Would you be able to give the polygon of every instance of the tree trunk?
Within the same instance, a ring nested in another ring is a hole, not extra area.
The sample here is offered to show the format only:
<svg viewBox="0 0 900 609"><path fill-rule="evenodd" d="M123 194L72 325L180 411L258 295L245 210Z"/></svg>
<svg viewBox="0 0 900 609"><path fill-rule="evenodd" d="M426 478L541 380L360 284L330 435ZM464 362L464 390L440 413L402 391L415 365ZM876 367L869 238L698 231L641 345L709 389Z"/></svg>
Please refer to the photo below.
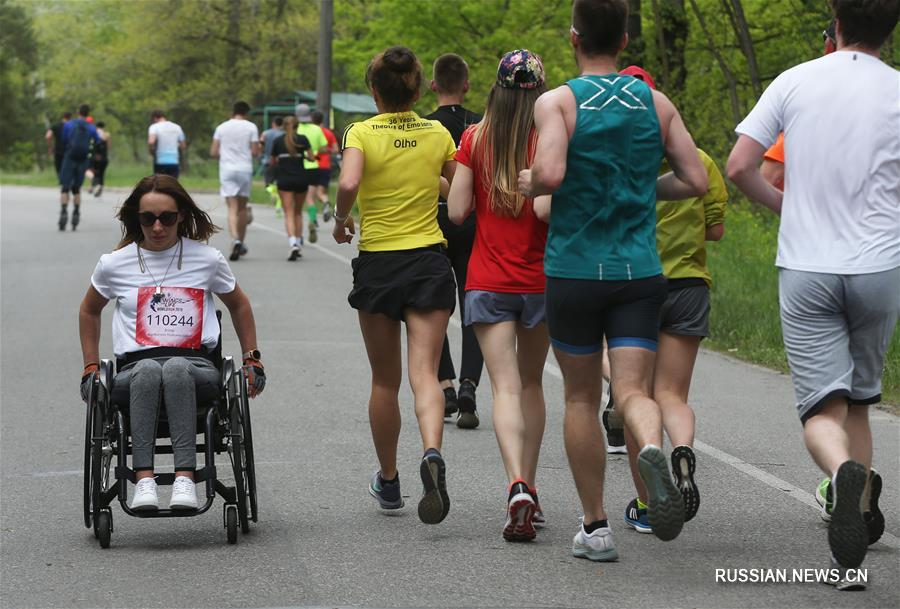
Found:
<svg viewBox="0 0 900 609"><path fill-rule="evenodd" d="M661 73L656 76L661 87L666 87L670 81L670 76L669 55L666 42L666 38L664 34L665 27L664 18L659 6L659 0L653 0L651 1L654 14L655 28L657 35L657 54L661 67Z"/></svg>
<svg viewBox="0 0 900 609"><path fill-rule="evenodd" d="M668 73L668 79L665 83L667 91L674 94L683 91L687 75L685 59L685 50L688 33L688 22L684 4L684 0L663 0L662 8L663 24L662 32L664 43Z"/></svg>
<svg viewBox="0 0 900 609"><path fill-rule="evenodd" d="M709 49L714 56L722 71L728 85L728 91L731 104L733 120L733 124L738 124L742 118L742 114L737 93L737 84L733 73L727 64L712 35L707 25L704 17L697 4L696 0L690 0L691 6L697 18L702 31L707 39Z"/></svg>
<svg viewBox="0 0 900 609"><path fill-rule="evenodd" d="M620 67L624 67L628 65L644 65L643 57L645 49L645 45L642 36L641 11L641 0L628 0L629 10L627 25L627 31L629 38L629 42L627 46L620 56Z"/></svg>
<svg viewBox="0 0 900 609"><path fill-rule="evenodd" d="M743 54L747 62L749 75L755 99L758 99L762 93L762 88L760 76L754 48L748 25L744 13L741 0L722 0L722 3L729 18Z"/></svg>
<svg viewBox="0 0 900 609"><path fill-rule="evenodd" d="M228 28L227 29L226 75L227 91L229 98L229 103L236 101L238 94L239 73L238 73L240 33L241 0L229 0Z"/></svg>

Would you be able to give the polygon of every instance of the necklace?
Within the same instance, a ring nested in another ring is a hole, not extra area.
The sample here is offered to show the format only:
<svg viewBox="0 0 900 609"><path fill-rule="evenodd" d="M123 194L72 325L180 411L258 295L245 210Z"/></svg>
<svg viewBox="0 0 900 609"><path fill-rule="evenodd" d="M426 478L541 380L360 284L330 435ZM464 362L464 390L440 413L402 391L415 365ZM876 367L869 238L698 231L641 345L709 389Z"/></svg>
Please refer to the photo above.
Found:
<svg viewBox="0 0 900 609"><path fill-rule="evenodd" d="M176 251L173 254L163 276L161 281L157 281L141 252L140 244L136 243L139 266L141 273L149 273L156 287L155 291L155 295L162 296L161 284L166 280L168 273L177 255L178 261L177 269L181 270L182 266L183 243L181 238L179 238Z"/></svg>

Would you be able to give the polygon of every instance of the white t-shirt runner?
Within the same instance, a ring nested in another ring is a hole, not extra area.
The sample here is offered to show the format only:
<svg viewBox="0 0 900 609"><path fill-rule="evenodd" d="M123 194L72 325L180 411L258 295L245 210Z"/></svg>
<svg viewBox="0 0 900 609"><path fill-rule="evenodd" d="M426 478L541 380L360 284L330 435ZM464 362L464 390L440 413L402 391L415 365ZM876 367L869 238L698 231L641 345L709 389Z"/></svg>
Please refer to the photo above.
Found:
<svg viewBox="0 0 900 609"><path fill-rule="evenodd" d="M151 124L148 129L148 138L154 134L156 138L155 163L161 165L179 165L179 144L186 139L182 128L177 124L171 121L165 120Z"/></svg>
<svg viewBox="0 0 900 609"><path fill-rule="evenodd" d="M771 83L747 118L736 127L736 132L751 137L766 148L774 143L780 130L785 132L785 189L781 215L776 266L793 270L839 274L859 274L880 272L900 266L900 73L873 56L853 51L839 51L787 70Z"/></svg>
<svg viewBox="0 0 900 609"><path fill-rule="evenodd" d="M224 172L231 171L252 173L253 169L251 143L259 141L259 134L257 126L252 121L241 119L231 119L220 124L214 132L213 139L220 142L220 156L219 163L220 175Z"/></svg>
<svg viewBox="0 0 900 609"><path fill-rule="evenodd" d="M160 252L141 250L141 255L149 272L141 272L135 243L101 257L91 277L92 286L105 298L116 301L112 324L113 352L119 359L128 353L162 346L198 349L202 347L213 349L216 345L220 331L212 295L231 293L235 288L236 280L222 253L211 246L188 239L183 239L182 267L178 270L178 245ZM162 284L158 292L150 272Z"/></svg>

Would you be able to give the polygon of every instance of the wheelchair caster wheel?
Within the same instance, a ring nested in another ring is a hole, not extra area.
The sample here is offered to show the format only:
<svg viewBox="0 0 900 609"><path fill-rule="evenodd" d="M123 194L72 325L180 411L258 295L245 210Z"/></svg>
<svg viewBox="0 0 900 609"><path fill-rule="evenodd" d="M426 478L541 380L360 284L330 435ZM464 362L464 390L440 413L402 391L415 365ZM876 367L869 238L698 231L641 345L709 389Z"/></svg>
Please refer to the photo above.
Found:
<svg viewBox="0 0 900 609"><path fill-rule="evenodd" d="M111 513L107 511L101 511L97 517L96 530L100 545L104 549L109 548L112 528L112 522Z"/></svg>
<svg viewBox="0 0 900 609"><path fill-rule="evenodd" d="M237 507L234 505L227 505L225 508L225 523L227 534L227 540L229 544L236 544L238 536L238 516Z"/></svg>

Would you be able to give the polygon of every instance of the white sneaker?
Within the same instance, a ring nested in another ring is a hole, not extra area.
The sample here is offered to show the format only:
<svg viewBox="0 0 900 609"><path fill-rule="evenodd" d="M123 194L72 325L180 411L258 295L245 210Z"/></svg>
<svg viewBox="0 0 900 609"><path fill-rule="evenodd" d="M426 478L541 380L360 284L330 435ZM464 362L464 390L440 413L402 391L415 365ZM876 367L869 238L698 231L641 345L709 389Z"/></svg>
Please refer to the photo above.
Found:
<svg viewBox="0 0 900 609"><path fill-rule="evenodd" d="M573 540L572 554L576 557L595 561L608 562L618 560L618 554L613 541L611 527L606 527L600 528L589 534L585 532L582 524L579 529Z"/></svg>
<svg viewBox="0 0 900 609"><path fill-rule="evenodd" d="M197 509L198 505L194 481L187 477L183 476L177 476L173 484L171 499L169 505L169 509Z"/></svg>
<svg viewBox="0 0 900 609"><path fill-rule="evenodd" d="M159 503L156 479L149 477L140 479L136 484L132 502L130 507L134 510L151 510L158 509Z"/></svg>

